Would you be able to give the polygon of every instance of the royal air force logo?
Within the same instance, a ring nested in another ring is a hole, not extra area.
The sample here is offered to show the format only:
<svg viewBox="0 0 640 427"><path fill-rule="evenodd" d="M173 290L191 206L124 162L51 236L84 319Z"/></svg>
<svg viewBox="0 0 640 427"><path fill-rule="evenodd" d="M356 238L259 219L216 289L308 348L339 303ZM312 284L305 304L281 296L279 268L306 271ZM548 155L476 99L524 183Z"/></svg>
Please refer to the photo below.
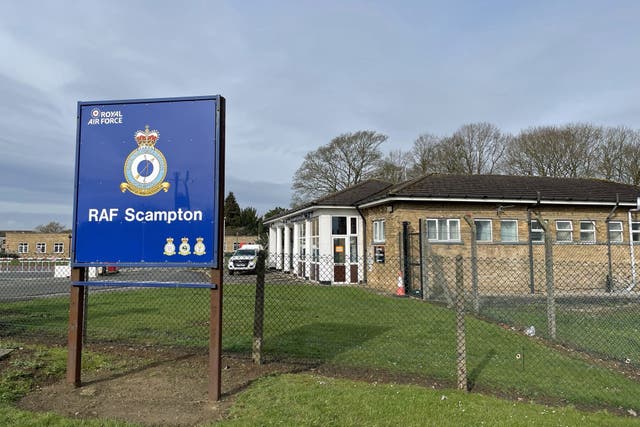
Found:
<svg viewBox="0 0 640 427"><path fill-rule="evenodd" d="M123 193L127 191L139 196L150 196L162 191L167 192L171 184L164 180L167 173L167 163L165 158L161 151L155 147L160 135L157 130L150 130L147 124L144 131L138 130L133 136L139 146L127 156L124 166L124 174L126 182L120 183L120 189Z"/></svg>

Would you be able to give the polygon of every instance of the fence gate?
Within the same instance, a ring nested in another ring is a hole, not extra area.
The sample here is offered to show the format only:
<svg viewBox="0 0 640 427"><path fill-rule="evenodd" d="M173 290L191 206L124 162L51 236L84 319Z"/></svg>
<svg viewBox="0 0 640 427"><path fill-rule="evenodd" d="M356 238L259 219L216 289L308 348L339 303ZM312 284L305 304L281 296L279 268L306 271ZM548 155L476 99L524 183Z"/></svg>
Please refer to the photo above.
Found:
<svg viewBox="0 0 640 427"><path fill-rule="evenodd" d="M419 224L418 230L413 229L408 221L402 223L401 241L402 245L401 268L405 292L408 295L422 298L423 293L422 272L423 266L421 260L423 259L422 248L422 235Z"/></svg>

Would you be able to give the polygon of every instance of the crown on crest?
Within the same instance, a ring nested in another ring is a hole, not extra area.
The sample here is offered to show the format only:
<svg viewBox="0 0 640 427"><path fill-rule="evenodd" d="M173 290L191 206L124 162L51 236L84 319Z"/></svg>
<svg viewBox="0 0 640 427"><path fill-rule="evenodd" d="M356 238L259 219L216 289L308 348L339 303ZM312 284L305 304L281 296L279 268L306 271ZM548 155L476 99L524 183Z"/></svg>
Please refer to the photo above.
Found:
<svg viewBox="0 0 640 427"><path fill-rule="evenodd" d="M144 131L140 130L135 132L134 137L139 147L148 146L153 147L159 138L159 132L156 130L149 130L149 126L147 124Z"/></svg>

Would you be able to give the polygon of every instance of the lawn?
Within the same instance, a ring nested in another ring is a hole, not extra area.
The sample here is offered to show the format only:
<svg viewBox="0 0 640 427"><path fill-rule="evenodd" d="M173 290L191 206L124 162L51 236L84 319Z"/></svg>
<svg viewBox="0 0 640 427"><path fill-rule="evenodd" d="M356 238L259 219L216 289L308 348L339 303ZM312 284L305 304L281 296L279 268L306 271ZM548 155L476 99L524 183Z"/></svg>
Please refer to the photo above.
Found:
<svg viewBox="0 0 640 427"><path fill-rule="evenodd" d="M264 350L269 357L298 358L360 369L378 369L414 377L441 381L446 384L455 384L455 363L454 316L447 308L411 299L391 298L352 288L291 285L278 285L266 287ZM468 379L473 389L489 390L516 396L600 407L638 408L639 383L620 374L550 348L540 341L467 315ZM112 340L137 343L204 347L208 345L208 291L193 289L153 289L123 292L90 293L88 335L94 341ZM4 335L35 335L44 333L63 338L66 330L68 299L60 298L0 305L0 314ZM255 288L245 285L225 287L223 342L225 351L250 352Z"/></svg>
<svg viewBox="0 0 640 427"><path fill-rule="evenodd" d="M555 426L559 425L610 426L638 426L640 422L637 418L617 416L603 411L592 413L579 411L571 407L560 407L505 400L479 394L469 394L452 390L434 390L418 386L361 382L303 373L266 376L260 379L235 396L232 406L224 420L209 424L215 426L266 425L297 425L314 426L335 425L352 426L369 425L444 426L473 425L510 426ZM41 426L133 426L137 424L103 418L73 419L52 413L36 413L18 409L12 404L39 384L62 379L66 352L61 348L4 342L4 346L21 345L22 349L0 373L0 425ZM86 371L105 369L118 372L125 368L121 359L86 351Z"/></svg>
<svg viewBox="0 0 640 427"><path fill-rule="evenodd" d="M571 303L560 301L556 307L556 316L557 320L556 331L557 340L575 349L583 350L595 356L627 363L640 367L640 304L627 302L618 304L602 301L598 303ZM546 307L544 303L521 305L515 303L508 307L503 306L487 307L482 310L483 315L504 323L522 328L534 325L537 335L548 337Z"/></svg>

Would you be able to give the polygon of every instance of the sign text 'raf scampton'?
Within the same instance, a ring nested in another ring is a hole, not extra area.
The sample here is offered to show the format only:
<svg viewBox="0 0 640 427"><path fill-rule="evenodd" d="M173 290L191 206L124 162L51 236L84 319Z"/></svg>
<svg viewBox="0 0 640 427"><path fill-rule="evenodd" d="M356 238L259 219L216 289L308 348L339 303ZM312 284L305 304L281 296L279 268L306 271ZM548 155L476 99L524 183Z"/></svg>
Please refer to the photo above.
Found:
<svg viewBox="0 0 640 427"><path fill-rule="evenodd" d="M199 210L191 211L185 211L180 208L176 211L137 211L133 208L125 208L123 218L127 222L162 222L169 224L174 222L191 221L203 221L203 212ZM103 222L101 221L111 222L118 219L120 215L120 208L90 208L88 211L88 222Z"/></svg>

